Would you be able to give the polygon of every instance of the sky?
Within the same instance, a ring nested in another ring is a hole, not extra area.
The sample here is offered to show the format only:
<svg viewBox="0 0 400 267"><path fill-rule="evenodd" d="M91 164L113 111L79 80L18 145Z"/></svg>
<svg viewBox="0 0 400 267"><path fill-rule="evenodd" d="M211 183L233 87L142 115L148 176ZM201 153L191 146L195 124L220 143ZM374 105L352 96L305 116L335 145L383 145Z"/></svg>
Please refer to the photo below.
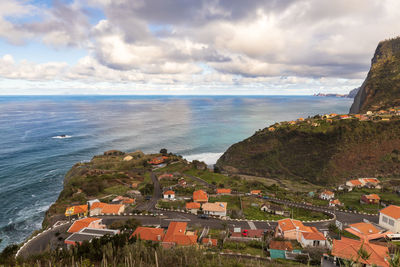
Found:
<svg viewBox="0 0 400 267"><path fill-rule="evenodd" d="M249 95L253 94L272 95L308 95L316 93L345 93L361 85L367 74L372 56L379 41L400 36L400 1L394 0L173 0L0 0L0 95L110 94L188 94L192 95L205 94Z"/></svg>

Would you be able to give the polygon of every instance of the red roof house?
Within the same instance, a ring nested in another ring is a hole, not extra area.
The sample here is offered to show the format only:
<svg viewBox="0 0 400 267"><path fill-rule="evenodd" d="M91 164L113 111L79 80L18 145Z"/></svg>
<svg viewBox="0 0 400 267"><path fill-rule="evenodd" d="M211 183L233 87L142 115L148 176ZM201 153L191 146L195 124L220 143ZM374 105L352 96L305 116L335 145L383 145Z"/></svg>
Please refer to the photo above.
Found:
<svg viewBox="0 0 400 267"><path fill-rule="evenodd" d="M380 200L380 197L376 194L368 194L370 195L365 195L361 196L361 200L360 198L361 203L370 204L378 204Z"/></svg>
<svg viewBox="0 0 400 267"><path fill-rule="evenodd" d="M216 190L217 195L218 194L231 194L231 189L219 188Z"/></svg>
<svg viewBox="0 0 400 267"><path fill-rule="evenodd" d="M139 238L143 240L154 241L162 241L165 235L164 232L165 231L161 228L141 227L137 227L133 234L132 233L131 238L134 237L135 237Z"/></svg>
<svg viewBox="0 0 400 267"><path fill-rule="evenodd" d="M193 245L197 243L197 235L193 233L187 233L186 231L187 223L185 222L171 222L169 225L168 229L163 240L163 245L165 242L168 247L168 243L177 245Z"/></svg>
<svg viewBox="0 0 400 267"><path fill-rule="evenodd" d="M198 190L193 192L193 201L195 202L204 203L208 202L208 196L206 192L202 190Z"/></svg>
<svg viewBox="0 0 400 267"><path fill-rule="evenodd" d="M102 224L102 219L98 218L89 217L87 218L81 219L74 222L67 231L69 233L74 233L78 232L84 228L88 228L103 229L105 228L105 225Z"/></svg>

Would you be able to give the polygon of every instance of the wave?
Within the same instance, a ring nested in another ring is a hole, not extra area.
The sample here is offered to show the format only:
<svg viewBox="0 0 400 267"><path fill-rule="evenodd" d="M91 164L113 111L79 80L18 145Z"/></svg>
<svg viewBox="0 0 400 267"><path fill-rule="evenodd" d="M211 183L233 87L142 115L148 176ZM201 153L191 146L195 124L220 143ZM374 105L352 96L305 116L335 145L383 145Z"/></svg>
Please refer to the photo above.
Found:
<svg viewBox="0 0 400 267"><path fill-rule="evenodd" d="M204 161L207 165L211 165L215 164L218 159L220 158L223 153L199 153L201 154L196 154L183 156L186 160L191 161L195 160Z"/></svg>
<svg viewBox="0 0 400 267"><path fill-rule="evenodd" d="M72 136L68 135L57 135L59 136L54 136L51 138L56 139L61 139L72 138Z"/></svg>

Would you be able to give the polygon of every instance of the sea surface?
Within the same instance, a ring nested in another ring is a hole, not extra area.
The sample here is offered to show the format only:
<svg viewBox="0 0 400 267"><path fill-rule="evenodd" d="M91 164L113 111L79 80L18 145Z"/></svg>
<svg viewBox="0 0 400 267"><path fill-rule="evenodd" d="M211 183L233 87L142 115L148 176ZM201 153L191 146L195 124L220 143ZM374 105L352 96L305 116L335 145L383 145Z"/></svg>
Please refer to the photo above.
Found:
<svg viewBox="0 0 400 267"><path fill-rule="evenodd" d="M230 145L252 135L256 131L276 122L327 113L347 113L353 99L306 96L10 96L0 97L0 240L0 251L8 244L24 241L34 230L40 229L44 213L57 198L62 186L64 175L76 162L89 160L95 155L110 149L128 151L141 150L145 152L158 152L161 148L185 156L188 160L198 159L212 165ZM60 138L63 134L67 138Z"/></svg>

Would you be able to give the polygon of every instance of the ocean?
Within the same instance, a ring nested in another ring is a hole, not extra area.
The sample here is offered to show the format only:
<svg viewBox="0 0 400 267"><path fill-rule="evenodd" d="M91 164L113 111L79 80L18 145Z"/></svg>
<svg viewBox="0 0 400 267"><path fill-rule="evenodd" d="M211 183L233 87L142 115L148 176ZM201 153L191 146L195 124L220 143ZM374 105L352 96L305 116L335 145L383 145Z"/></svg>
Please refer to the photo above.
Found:
<svg viewBox="0 0 400 267"><path fill-rule="evenodd" d="M145 152L157 152L163 147L190 160L198 159L212 165L229 146L276 122L328 113L348 113L353 99L307 96L0 96L0 202L2 206L0 210L0 251L8 244L21 242L35 230L40 229L44 213L57 198L61 190L65 173L77 162L90 160L94 156L110 149L129 151L141 150ZM67 138L58 138L63 134Z"/></svg>

